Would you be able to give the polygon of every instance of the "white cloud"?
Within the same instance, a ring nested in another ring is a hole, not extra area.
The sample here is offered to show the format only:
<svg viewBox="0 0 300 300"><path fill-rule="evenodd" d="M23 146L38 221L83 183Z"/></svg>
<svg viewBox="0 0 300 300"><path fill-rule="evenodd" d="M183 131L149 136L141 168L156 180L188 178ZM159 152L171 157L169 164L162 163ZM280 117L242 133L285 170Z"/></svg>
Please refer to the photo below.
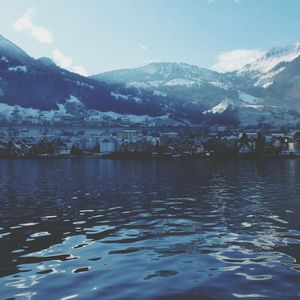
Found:
<svg viewBox="0 0 300 300"><path fill-rule="evenodd" d="M142 50L147 51L148 49L146 45L142 44L139 45Z"/></svg>
<svg viewBox="0 0 300 300"><path fill-rule="evenodd" d="M79 74L83 76L88 76L88 73L84 66L73 66L73 68L74 72Z"/></svg>
<svg viewBox="0 0 300 300"><path fill-rule="evenodd" d="M232 51L224 52L222 53L217 56L217 62L216 64L212 66L212 69L219 72L228 72L238 70L245 66L246 65L253 62L262 56L265 52L260 49L237 49Z"/></svg>
<svg viewBox="0 0 300 300"><path fill-rule="evenodd" d="M47 29L43 27L37 26L32 22L33 15L33 11L34 10L30 9L20 18L13 24L13 29L20 32L25 31L26 31L33 37L38 41L42 43L51 43L53 39L51 32L47 30Z"/></svg>
<svg viewBox="0 0 300 300"><path fill-rule="evenodd" d="M56 49L57 50L53 50L53 57L58 64L63 68L67 68L71 66L73 61L72 58L70 58L66 56L60 51Z"/></svg>
<svg viewBox="0 0 300 300"><path fill-rule="evenodd" d="M73 63L73 59L64 55L60 50L56 49L54 49L52 55L53 57L60 67L69 69L70 70L83 76L88 76L88 73L84 66L80 65L78 66L74 66Z"/></svg>

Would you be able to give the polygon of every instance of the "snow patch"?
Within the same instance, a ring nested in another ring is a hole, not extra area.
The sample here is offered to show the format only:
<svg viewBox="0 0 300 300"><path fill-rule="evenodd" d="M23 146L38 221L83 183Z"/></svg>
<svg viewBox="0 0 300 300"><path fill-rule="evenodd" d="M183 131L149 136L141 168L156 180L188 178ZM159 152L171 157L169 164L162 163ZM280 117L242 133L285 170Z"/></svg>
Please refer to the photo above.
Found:
<svg viewBox="0 0 300 300"><path fill-rule="evenodd" d="M226 99L222 101L217 105L211 109L204 112L204 114L209 113L214 113L212 114L218 113L222 113L227 110L230 105L233 105L233 102L231 100L227 99Z"/></svg>
<svg viewBox="0 0 300 300"><path fill-rule="evenodd" d="M67 102L71 103L75 103L82 104L80 100L76 97L72 95L70 95L70 96L67 100Z"/></svg>
<svg viewBox="0 0 300 300"><path fill-rule="evenodd" d="M8 69L9 71L18 72L22 72L26 73L27 71L27 66L16 66L14 67L9 67Z"/></svg>
<svg viewBox="0 0 300 300"><path fill-rule="evenodd" d="M141 103L142 101L143 100L139 97L132 97L132 99L134 99L136 103Z"/></svg>
<svg viewBox="0 0 300 300"><path fill-rule="evenodd" d="M153 96L156 96L167 97L167 94L163 92L156 90L154 91L153 92Z"/></svg>
<svg viewBox="0 0 300 300"><path fill-rule="evenodd" d="M2 55L0 59L0 60L5 62L9 62L9 61L6 56Z"/></svg>
<svg viewBox="0 0 300 300"><path fill-rule="evenodd" d="M184 79L178 78L180 79L175 79L168 81L163 85L168 86L185 86L190 87L194 85L195 83L195 82L191 80Z"/></svg>
<svg viewBox="0 0 300 300"><path fill-rule="evenodd" d="M262 87L266 89L267 88L273 84L273 81L271 81L266 83L262 86Z"/></svg>
<svg viewBox="0 0 300 300"><path fill-rule="evenodd" d="M255 104L257 103L259 99L253 96L240 91L239 92L239 99L249 104Z"/></svg>
<svg viewBox="0 0 300 300"><path fill-rule="evenodd" d="M128 100L129 98L130 97L126 95L122 95L117 93L111 92L111 97L112 95L115 99L120 100Z"/></svg>
<svg viewBox="0 0 300 300"><path fill-rule="evenodd" d="M298 42L296 45L290 46L276 47L272 49L261 57L252 63L246 65L238 70L238 74L249 74L252 78L256 80L255 86L264 87L269 87L272 78L284 70L285 68L284 64L290 62L300 56L300 45ZM280 68L278 67L281 63Z"/></svg>
<svg viewBox="0 0 300 300"><path fill-rule="evenodd" d="M91 85L78 81L76 81L76 84L79 86L87 87L93 90L94 88L95 90L95 87Z"/></svg>
<svg viewBox="0 0 300 300"><path fill-rule="evenodd" d="M214 81L209 83L216 87L226 90L229 90L230 88L228 85L218 81Z"/></svg>

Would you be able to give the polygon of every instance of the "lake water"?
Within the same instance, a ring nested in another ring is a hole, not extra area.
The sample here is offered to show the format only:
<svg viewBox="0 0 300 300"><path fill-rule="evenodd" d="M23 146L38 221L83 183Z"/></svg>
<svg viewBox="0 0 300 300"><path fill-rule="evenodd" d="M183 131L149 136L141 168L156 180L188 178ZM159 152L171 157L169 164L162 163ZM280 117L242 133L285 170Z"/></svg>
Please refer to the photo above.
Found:
<svg viewBox="0 0 300 300"><path fill-rule="evenodd" d="M300 299L300 160L279 160L266 162L248 161L204 161L182 160L156 161L78 160L0 160L0 299L211 299L293 299Z"/></svg>

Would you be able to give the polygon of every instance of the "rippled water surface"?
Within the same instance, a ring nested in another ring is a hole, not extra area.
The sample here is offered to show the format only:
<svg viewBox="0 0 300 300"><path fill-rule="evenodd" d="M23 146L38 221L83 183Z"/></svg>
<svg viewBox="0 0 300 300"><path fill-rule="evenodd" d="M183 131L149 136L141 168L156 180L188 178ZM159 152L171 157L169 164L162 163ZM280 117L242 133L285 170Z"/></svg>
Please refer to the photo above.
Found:
<svg viewBox="0 0 300 300"><path fill-rule="evenodd" d="M212 162L206 161L120 161L98 160L6 160L0 160L0 299L204 299L300 299L300 160L288 160L263 162L245 161Z"/></svg>

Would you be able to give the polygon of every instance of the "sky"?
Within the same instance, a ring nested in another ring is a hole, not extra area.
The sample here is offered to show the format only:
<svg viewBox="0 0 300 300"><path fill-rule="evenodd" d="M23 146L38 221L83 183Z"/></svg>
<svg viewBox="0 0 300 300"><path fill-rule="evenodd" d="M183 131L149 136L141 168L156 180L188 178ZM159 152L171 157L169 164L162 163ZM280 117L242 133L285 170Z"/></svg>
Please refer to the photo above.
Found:
<svg viewBox="0 0 300 300"><path fill-rule="evenodd" d="M19 46L34 58L45 56L52 58L58 65L84 75L90 75L117 69L137 67L153 62L183 62L220 71L227 71L252 61L274 46L293 44L300 41L300 1L294 0L104 0L0 0L1 13L0 24L0 33Z"/></svg>

